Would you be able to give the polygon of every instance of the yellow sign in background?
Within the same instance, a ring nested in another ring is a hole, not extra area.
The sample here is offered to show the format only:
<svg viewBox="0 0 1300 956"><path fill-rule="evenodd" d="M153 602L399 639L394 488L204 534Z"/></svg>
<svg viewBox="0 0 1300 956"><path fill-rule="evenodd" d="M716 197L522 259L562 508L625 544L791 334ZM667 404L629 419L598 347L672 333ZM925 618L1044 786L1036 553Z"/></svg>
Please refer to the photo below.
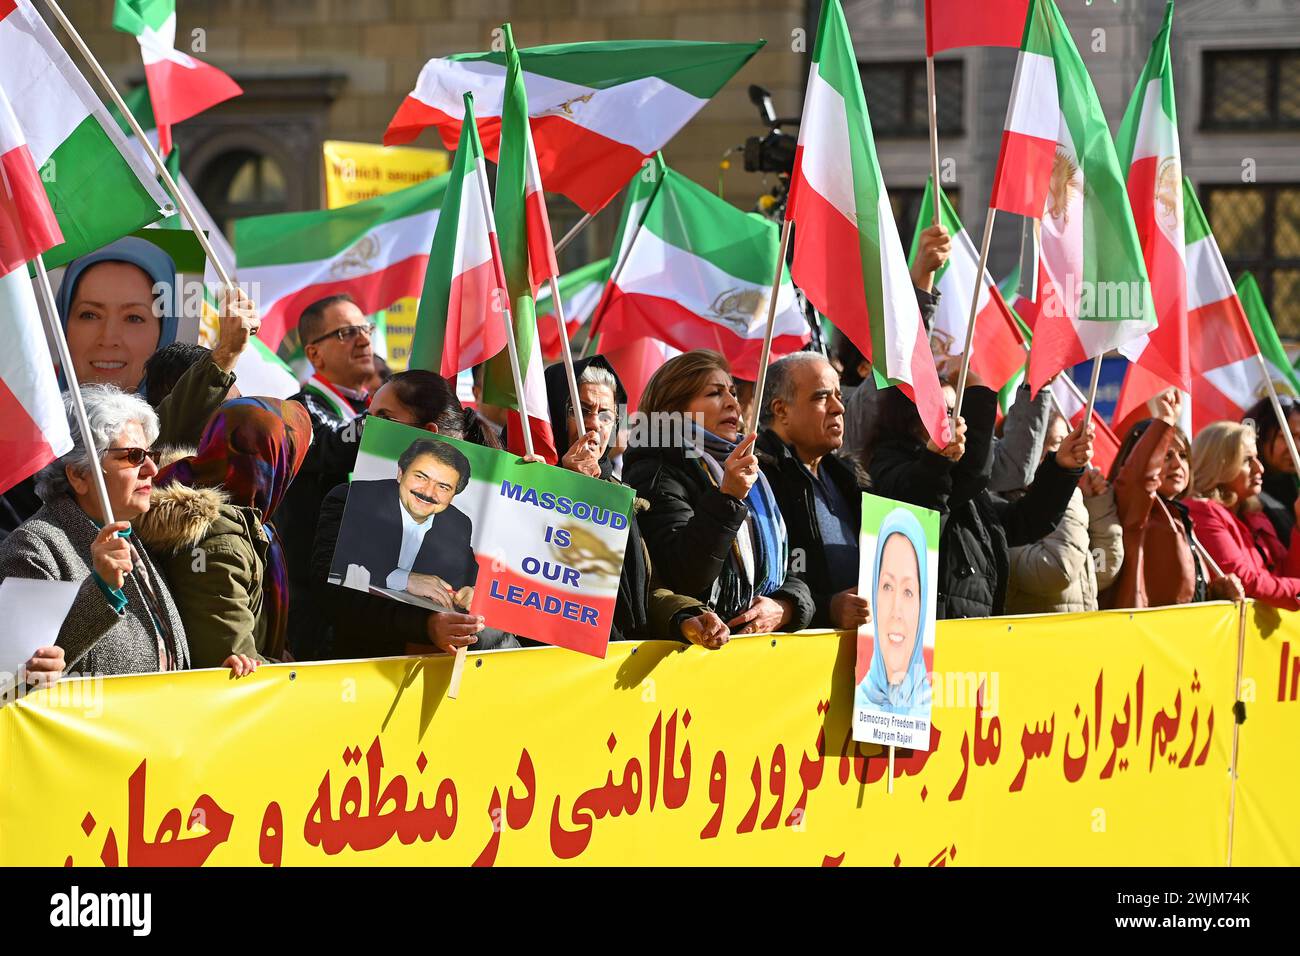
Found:
<svg viewBox="0 0 1300 956"><path fill-rule="evenodd" d="M447 172L451 168L446 151L325 140L323 146L325 174L326 207L332 209L397 191ZM403 371L407 366L419 299L404 297L385 310L385 335L388 354L387 361L392 371Z"/></svg>
<svg viewBox="0 0 1300 956"><path fill-rule="evenodd" d="M0 865L81 865L564 864L1025 865L1223 865L1227 858L1233 707L1240 613L1234 605L1212 604L1152 611L940 622L936 649L932 753L897 752L890 793L887 752L849 741L855 639L833 632L738 638L716 653L662 642L612 644L604 662L552 648L470 654L459 699L445 698L451 660L444 657L265 667L235 682L223 670L64 682L0 709ZM1236 863L1300 862L1300 822L1292 812L1299 703L1248 705L1236 806ZM1261 698L1275 693L1278 638L1296 623L1261 638L1251 618L1246 673L1258 665Z"/></svg>

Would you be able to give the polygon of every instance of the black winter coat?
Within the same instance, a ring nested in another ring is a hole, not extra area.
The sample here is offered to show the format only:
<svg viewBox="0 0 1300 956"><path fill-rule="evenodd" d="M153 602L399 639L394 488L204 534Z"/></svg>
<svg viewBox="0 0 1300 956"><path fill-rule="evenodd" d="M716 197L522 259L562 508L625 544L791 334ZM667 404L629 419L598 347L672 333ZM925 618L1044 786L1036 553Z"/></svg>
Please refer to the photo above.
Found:
<svg viewBox="0 0 1300 956"><path fill-rule="evenodd" d="M993 466L993 432L997 409L997 394L984 387L970 387L965 394L962 411L968 427L965 453L957 464L931 451L916 439L892 437L878 443L869 474L876 494L938 511L941 516L939 550L938 619L983 617L1003 614L1009 568L1008 547L1033 543L1054 531L1063 516L1083 469L1062 469L1051 456L1039 466L1028 492L1013 503L994 497L987 490Z"/></svg>
<svg viewBox="0 0 1300 956"><path fill-rule="evenodd" d="M650 553L655 578L666 588L708 604L714 584L719 577L747 512L747 504L716 489L694 462L688 462L681 448L634 448L625 453L622 479L650 503L649 509L637 515L639 528ZM794 631L809 627L814 613L813 599L807 584L789 571L785 581L770 597L790 601L794 614L783 630ZM727 622L747 609L716 607L715 612Z"/></svg>
<svg viewBox="0 0 1300 956"><path fill-rule="evenodd" d="M760 466L772 489L787 527L793 564L796 554L802 557L799 576L809 587L814 604L813 627L831 627L830 602L835 593L830 582L830 572L817 519L812 477L785 442L771 429L765 429L760 434L755 447ZM819 463L819 472L823 470L851 508L851 522L856 533L860 529L861 491L851 464L829 453Z"/></svg>

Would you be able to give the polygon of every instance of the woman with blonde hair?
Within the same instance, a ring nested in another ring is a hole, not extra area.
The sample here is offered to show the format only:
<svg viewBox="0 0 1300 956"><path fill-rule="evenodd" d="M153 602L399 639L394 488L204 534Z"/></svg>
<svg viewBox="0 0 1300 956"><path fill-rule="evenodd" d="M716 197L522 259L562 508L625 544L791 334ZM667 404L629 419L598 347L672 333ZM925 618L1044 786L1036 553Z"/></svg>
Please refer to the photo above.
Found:
<svg viewBox="0 0 1300 956"><path fill-rule="evenodd" d="M1257 499L1262 487L1263 467L1258 456L1255 430L1248 424L1223 421L1206 426L1196 438L1192 446L1193 497L1187 505L1199 537L1208 552L1225 572L1239 577L1246 596L1284 609L1299 610L1300 602L1300 532L1293 530L1286 545L1281 541Z"/></svg>
<svg viewBox="0 0 1300 956"><path fill-rule="evenodd" d="M642 394L639 410L660 432L625 454L623 480L651 505L637 517L660 586L696 598L715 611L735 634L799 630L809 625L814 609L808 585L789 572L789 537L771 489L761 472L753 448L756 435L743 436L741 410L730 368L720 353L697 349L669 360L655 373Z"/></svg>

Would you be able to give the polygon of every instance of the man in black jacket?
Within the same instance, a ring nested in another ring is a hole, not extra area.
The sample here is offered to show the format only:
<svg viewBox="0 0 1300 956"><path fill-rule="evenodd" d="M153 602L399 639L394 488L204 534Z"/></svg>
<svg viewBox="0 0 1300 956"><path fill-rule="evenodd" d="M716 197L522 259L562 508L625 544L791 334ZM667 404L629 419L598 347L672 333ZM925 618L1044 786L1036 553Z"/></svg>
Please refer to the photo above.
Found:
<svg viewBox="0 0 1300 956"><path fill-rule="evenodd" d="M868 600L857 595L861 492L851 466L835 455L844 436L844 408L837 373L826 359L814 352L796 352L769 366L756 455L779 506L789 534L792 566L811 589L815 610L811 626L855 630L870 619Z"/></svg>
<svg viewBox="0 0 1300 956"><path fill-rule="evenodd" d="M1056 453L1043 461L1025 495L1012 503L995 497L988 490L994 459L993 433L997 410L997 394L984 386L968 387L958 422L959 440L941 451L926 441L920 418L910 400L897 389L889 389L882 404L882 419L878 444L871 463L870 476L874 493L940 512L938 619L985 617L1004 613L1009 566L1008 547L1032 543L1051 533L1059 523L1092 452L1093 429L1084 422L1064 440Z"/></svg>

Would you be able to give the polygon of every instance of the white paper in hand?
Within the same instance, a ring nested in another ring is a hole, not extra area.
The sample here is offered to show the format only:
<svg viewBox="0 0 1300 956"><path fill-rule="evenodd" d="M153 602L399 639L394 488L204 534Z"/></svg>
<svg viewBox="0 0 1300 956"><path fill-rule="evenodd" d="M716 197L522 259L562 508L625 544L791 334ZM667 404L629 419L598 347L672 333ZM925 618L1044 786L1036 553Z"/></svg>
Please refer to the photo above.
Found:
<svg viewBox="0 0 1300 956"><path fill-rule="evenodd" d="M7 578L0 582L0 621L5 622L0 638L0 690L8 690L19 671L39 648L52 646L80 588L80 583L32 579Z"/></svg>

